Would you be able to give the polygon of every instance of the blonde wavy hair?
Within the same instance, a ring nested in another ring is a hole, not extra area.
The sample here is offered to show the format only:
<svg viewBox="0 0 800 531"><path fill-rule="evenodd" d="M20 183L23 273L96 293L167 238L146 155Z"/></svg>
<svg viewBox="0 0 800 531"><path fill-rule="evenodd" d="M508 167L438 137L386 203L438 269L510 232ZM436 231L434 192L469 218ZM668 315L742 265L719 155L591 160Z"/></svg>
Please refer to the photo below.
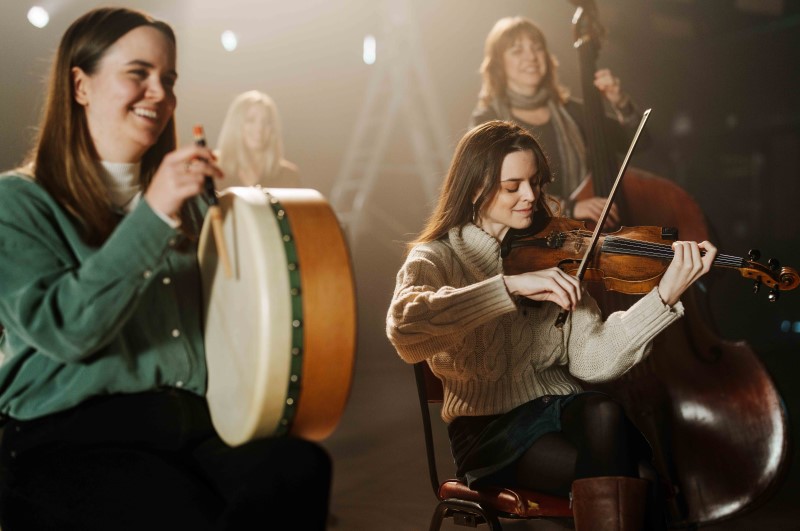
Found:
<svg viewBox="0 0 800 531"><path fill-rule="evenodd" d="M220 166L226 175L237 177L241 168L249 166L250 155L243 139L243 127L246 115L250 108L260 105L267 113L267 124L271 128L266 149L261 153L255 155L261 158L263 170L258 180L266 180L278 174L283 158L283 146L281 122L275 102L265 93L256 90L252 90L243 93L235 98L229 107L221 129L218 141L219 160Z"/></svg>

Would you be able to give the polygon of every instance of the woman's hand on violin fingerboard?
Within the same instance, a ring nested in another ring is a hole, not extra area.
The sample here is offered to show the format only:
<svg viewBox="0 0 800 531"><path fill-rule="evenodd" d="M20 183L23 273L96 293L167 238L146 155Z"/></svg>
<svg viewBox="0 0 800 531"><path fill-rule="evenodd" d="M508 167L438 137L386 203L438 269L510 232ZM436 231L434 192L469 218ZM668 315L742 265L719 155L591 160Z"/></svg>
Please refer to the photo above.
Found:
<svg viewBox="0 0 800 531"><path fill-rule="evenodd" d="M166 155L154 176L144 196L151 208L171 217L176 217L184 201L203 192L204 179L206 175L216 178L223 178L223 171L216 165L214 153L208 148L192 144L181 148Z"/></svg>
<svg viewBox="0 0 800 531"><path fill-rule="evenodd" d="M670 306L674 305L686 289L698 279L709 271L717 254L717 248L706 240L700 243L685 241L677 241L672 244L674 256L672 261L665 272L658 286L658 291L663 302ZM705 251L705 255L701 255L701 251Z"/></svg>
<svg viewBox="0 0 800 531"><path fill-rule="evenodd" d="M564 309L569 311L574 310L581 297L581 288L578 279L567 274L557 267L553 267L544 270L529 272L516 275L508 275L503 277L507 288L511 294L527 297L532 300L554 302Z"/></svg>

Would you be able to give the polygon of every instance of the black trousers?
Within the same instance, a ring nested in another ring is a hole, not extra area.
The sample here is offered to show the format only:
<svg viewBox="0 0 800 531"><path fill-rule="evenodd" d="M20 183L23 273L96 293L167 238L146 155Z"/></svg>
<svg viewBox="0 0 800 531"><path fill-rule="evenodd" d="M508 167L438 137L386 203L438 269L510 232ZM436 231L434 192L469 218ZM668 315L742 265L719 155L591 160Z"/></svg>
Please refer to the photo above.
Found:
<svg viewBox="0 0 800 531"><path fill-rule="evenodd" d="M331 461L325 450L312 443L294 438L262 439L231 449L215 434L204 398L177 389L145 393L94 398L70 410L31 421L10 420L5 426L0 454L0 525L4 531L187 530L325 529L331 479Z"/></svg>

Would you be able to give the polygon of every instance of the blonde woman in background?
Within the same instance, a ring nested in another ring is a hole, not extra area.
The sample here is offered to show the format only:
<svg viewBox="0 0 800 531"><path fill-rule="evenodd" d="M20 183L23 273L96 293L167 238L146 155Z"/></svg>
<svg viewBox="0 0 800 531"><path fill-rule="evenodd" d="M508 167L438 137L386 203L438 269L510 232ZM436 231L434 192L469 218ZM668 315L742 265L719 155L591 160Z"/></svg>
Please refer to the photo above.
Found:
<svg viewBox="0 0 800 531"><path fill-rule="evenodd" d="M267 95L254 89L236 97L229 107L220 134L218 145L219 164L227 177L226 186L254 186L292 188L301 186L299 172L296 165L283 158L283 145L281 125L277 108L274 101Z"/></svg>

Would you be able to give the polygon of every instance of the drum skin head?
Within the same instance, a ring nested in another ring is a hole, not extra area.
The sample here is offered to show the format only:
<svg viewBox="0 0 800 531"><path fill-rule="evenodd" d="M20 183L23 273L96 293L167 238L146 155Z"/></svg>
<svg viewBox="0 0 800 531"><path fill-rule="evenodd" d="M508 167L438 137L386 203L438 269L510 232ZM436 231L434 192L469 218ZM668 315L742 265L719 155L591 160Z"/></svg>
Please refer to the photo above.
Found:
<svg viewBox="0 0 800 531"><path fill-rule="evenodd" d="M201 232L198 256L202 280L208 384L207 397L213 423L222 440L233 446L261 437L287 434L320 441L334 431L348 399L354 364L357 318L353 275L346 243L335 214L320 193L311 189L268 189L234 186L220 195L224 237L234 274L227 276L219 260L209 215Z"/></svg>
<svg viewBox="0 0 800 531"><path fill-rule="evenodd" d="M265 242L281 242L280 230L265 195L257 189L242 188L220 196L220 206L224 214L224 234L233 269L232 279L226 276L219 261L209 222L203 226L199 253L205 311L205 345L208 368L208 397L214 424L219 434L228 444L235 445L262 435L272 435L279 425L283 408L263 408L264 403L283 404L289 382L290 356L264 356L265 352L289 352L291 347L291 315L289 275L283 246L273 245L264 250Z"/></svg>

